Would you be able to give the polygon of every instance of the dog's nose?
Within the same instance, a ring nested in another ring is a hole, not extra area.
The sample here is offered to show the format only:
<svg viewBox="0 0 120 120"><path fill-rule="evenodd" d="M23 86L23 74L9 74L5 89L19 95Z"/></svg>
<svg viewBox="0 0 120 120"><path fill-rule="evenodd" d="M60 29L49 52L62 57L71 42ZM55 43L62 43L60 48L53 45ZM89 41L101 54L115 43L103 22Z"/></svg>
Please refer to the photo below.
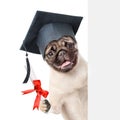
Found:
<svg viewBox="0 0 120 120"><path fill-rule="evenodd" d="M60 51L59 51L58 55L60 56L64 56L66 53L66 51L62 50Z"/></svg>

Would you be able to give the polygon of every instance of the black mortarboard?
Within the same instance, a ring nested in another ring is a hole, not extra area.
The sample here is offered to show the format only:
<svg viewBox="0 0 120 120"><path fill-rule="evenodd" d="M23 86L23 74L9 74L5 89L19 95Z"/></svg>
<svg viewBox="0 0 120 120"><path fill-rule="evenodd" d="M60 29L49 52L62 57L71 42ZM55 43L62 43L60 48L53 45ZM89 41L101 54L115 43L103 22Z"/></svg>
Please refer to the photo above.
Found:
<svg viewBox="0 0 120 120"><path fill-rule="evenodd" d="M27 51L25 52L30 52L38 54L42 54L42 55L44 59L44 53L45 49L49 43L50 42L54 40L57 40L64 36L68 36L68 35L74 38L75 40L75 35L78 29L83 17L78 16L74 16L62 14L53 13L40 11L37 11L35 15L31 25L26 36L20 49L23 50ZM27 72L26 79L24 81L25 84L28 80L30 73L30 67L28 58L26 59L28 68L27 67ZM25 55L28 56L28 54Z"/></svg>
<svg viewBox="0 0 120 120"><path fill-rule="evenodd" d="M21 50L25 50L25 47L27 51L30 52L38 54L42 54L44 58L44 51L49 42L51 42L53 40L57 40L63 36L65 35L69 35L74 38L74 36L76 33L78 29L82 19L82 17L78 16L73 16L61 14L51 13L49 12L37 11L34 18L32 23L26 36L21 47Z"/></svg>

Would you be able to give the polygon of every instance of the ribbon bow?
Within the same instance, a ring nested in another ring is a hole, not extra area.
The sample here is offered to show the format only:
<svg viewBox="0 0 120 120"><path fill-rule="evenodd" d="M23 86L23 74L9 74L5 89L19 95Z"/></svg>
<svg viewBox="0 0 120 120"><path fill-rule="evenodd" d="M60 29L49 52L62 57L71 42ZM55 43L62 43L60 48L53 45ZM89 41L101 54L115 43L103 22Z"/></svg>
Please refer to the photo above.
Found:
<svg viewBox="0 0 120 120"><path fill-rule="evenodd" d="M39 109L39 104L41 99L41 95L45 98L48 96L49 92L45 90L44 91L41 87L41 81L39 80L33 80L32 83L33 81L34 89L30 89L28 90L22 91L23 95L26 94L36 91L37 95L36 94L36 98L34 102L33 111L35 108Z"/></svg>

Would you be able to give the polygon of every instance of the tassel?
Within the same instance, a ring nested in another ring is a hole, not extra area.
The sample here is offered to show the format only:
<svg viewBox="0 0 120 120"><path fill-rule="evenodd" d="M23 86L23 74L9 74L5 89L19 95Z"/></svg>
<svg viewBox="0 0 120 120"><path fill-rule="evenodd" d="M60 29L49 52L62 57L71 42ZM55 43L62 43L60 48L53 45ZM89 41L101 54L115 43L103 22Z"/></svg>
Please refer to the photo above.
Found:
<svg viewBox="0 0 120 120"><path fill-rule="evenodd" d="M24 80L23 83L27 83L29 79L30 76L30 63L29 62L27 51L26 51L26 64L27 64L27 73L26 76ZM25 49L26 50L26 49Z"/></svg>

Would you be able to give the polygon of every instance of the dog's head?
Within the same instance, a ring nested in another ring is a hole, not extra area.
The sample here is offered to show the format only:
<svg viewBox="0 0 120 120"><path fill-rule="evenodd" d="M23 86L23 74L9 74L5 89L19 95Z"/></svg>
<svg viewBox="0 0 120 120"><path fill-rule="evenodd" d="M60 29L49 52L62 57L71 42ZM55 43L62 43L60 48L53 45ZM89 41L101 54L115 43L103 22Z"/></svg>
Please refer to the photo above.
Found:
<svg viewBox="0 0 120 120"><path fill-rule="evenodd" d="M58 71L63 72L68 72L73 69L77 62L78 56L78 52L77 45L76 41L69 36L65 36L63 37L58 40L54 40L47 45L45 52L45 61L53 68Z"/></svg>

